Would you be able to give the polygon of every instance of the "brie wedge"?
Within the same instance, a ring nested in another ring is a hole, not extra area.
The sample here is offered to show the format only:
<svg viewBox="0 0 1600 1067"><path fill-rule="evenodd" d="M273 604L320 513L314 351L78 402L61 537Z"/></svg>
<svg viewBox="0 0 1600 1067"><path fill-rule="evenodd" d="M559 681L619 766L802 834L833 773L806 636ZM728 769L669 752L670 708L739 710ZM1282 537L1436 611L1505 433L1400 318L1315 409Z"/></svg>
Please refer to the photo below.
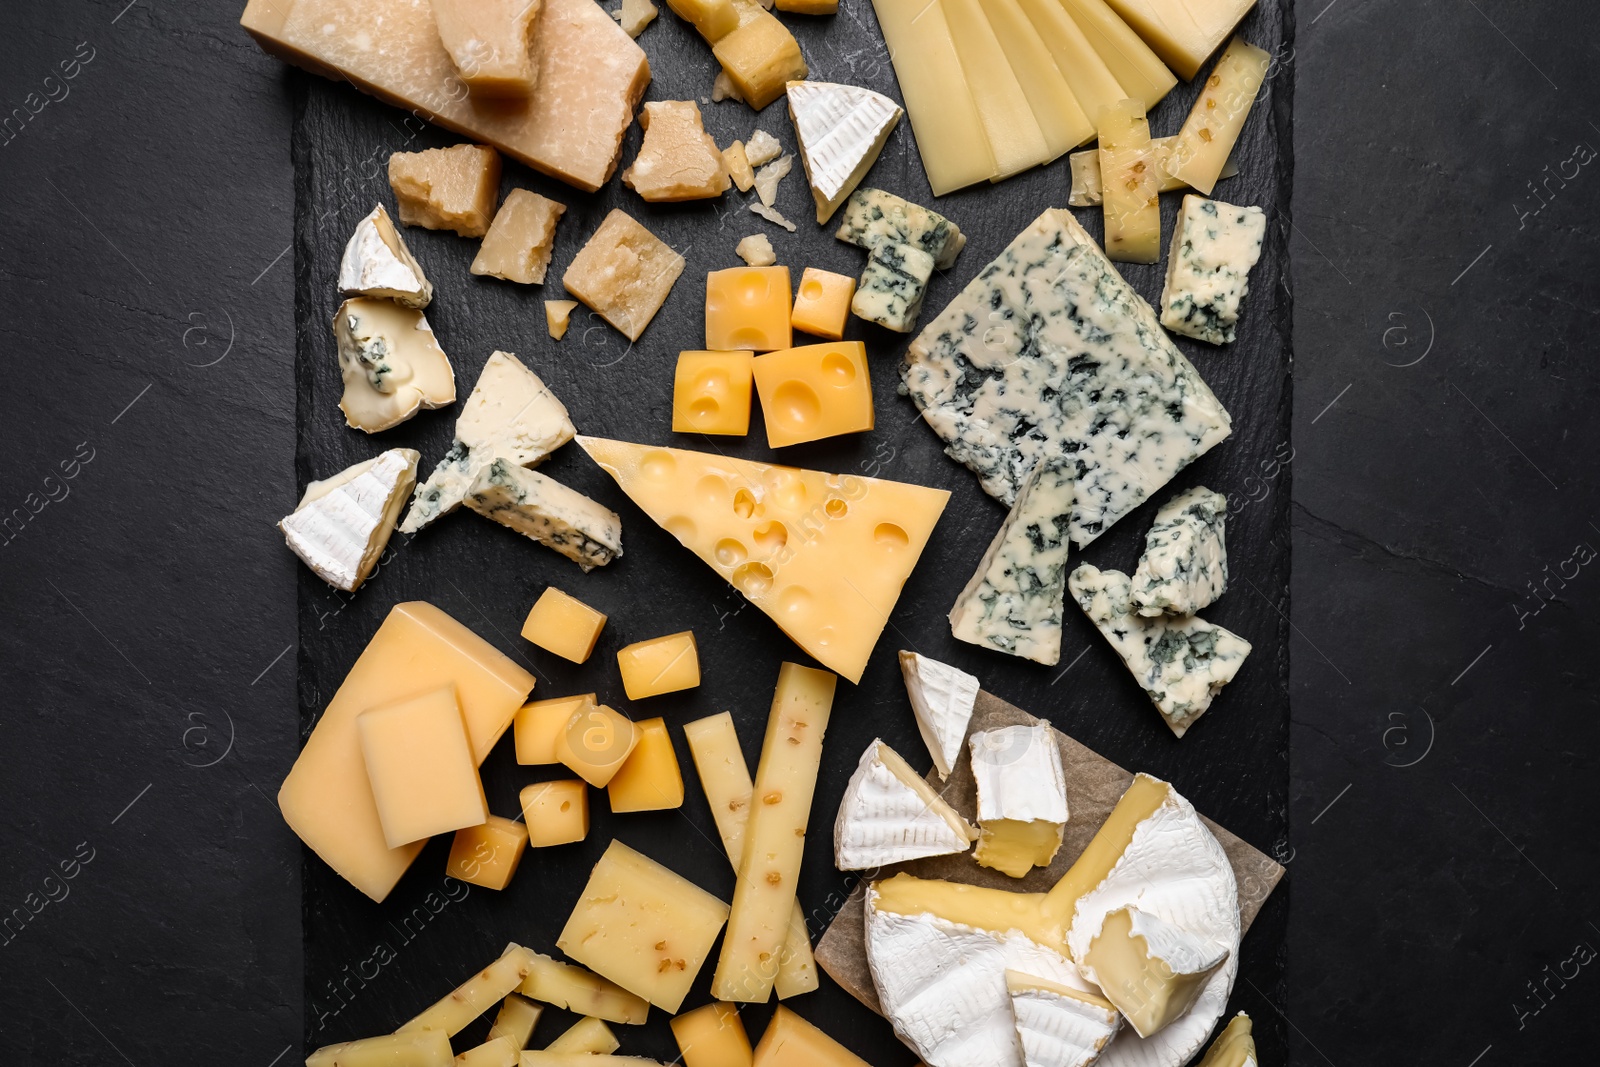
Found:
<svg viewBox="0 0 1600 1067"><path fill-rule="evenodd" d="M1095 1062L1120 1026L1121 1016L1111 1002L1097 995L1016 971L1006 971L1006 979L1016 1029L1026 1067L1088 1067Z"/></svg>
<svg viewBox="0 0 1600 1067"><path fill-rule="evenodd" d="M457 397L452 367L421 311L384 299L357 297L345 300L336 312L333 325L344 390L340 405L349 426L371 433L388 429L411 418L421 408L439 408L453 403Z"/></svg>
<svg viewBox="0 0 1600 1067"><path fill-rule="evenodd" d="M1064 775L1052 725L1042 722L1032 726L1019 725L974 733L970 739L971 761L977 792L981 834L974 857L979 864L1021 878L1034 866L1048 866L1061 845L1064 826L1069 816Z"/></svg>
<svg viewBox="0 0 1600 1067"><path fill-rule="evenodd" d="M787 84L787 100L805 170L816 203L818 224L826 223L869 171L904 111L885 95L857 86L824 82L792 81Z"/></svg>
<svg viewBox="0 0 1600 1067"><path fill-rule="evenodd" d="M381 203L359 223L343 252L338 277L338 288L343 297L359 296L390 299L414 308L425 308L431 301L434 290Z"/></svg>
<svg viewBox="0 0 1600 1067"><path fill-rule="evenodd" d="M479 473L467 492L465 503L473 510L555 550L575 562L586 572L622 555L620 518L604 506L548 477L503 459L495 459Z"/></svg>
<svg viewBox="0 0 1600 1067"><path fill-rule="evenodd" d="M1227 949L1132 907L1123 907L1106 914L1099 934L1092 939L1080 965L1084 975L1096 984L1142 1038L1152 1036L1183 1015L1202 992L1209 977L1230 957Z"/></svg>
<svg viewBox="0 0 1600 1067"><path fill-rule="evenodd" d="M540 378L510 353L496 350L490 357L457 420L453 446L417 490L400 530L412 534L458 507L480 472L497 458L518 466L535 466L576 434L567 409Z"/></svg>
<svg viewBox="0 0 1600 1067"><path fill-rule="evenodd" d="M957 761L972 715L980 684L976 677L956 668L913 652L902 650L899 655L904 682L919 730L941 777L946 779Z"/></svg>
<svg viewBox="0 0 1600 1067"><path fill-rule="evenodd" d="M1171 500L1158 511L1146 539L1146 546L1132 580L1132 599L1140 616L1154 617L1164 614L1191 615L1209 606L1225 592L1228 574L1225 542L1226 496L1203 487L1197 487Z"/></svg>
<svg viewBox="0 0 1600 1067"><path fill-rule="evenodd" d="M947 803L897 753L879 739L865 750L846 788L837 816L834 831L836 865L840 871L868 869L918 858L964 852L978 833Z"/></svg>
<svg viewBox="0 0 1600 1067"><path fill-rule="evenodd" d="M1256 1067L1256 1051L1253 1039L1251 1018L1241 1011L1231 1019L1209 1048L1197 1067Z"/></svg>
<svg viewBox="0 0 1600 1067"><path fill-rule="evenodd" d="M399 447L351 467L330 478L310 483L294 512L278 523L290 549L315 573L336 588L351 593L368 577L387 545L401 505L415 481L419 453Z"/></svg>

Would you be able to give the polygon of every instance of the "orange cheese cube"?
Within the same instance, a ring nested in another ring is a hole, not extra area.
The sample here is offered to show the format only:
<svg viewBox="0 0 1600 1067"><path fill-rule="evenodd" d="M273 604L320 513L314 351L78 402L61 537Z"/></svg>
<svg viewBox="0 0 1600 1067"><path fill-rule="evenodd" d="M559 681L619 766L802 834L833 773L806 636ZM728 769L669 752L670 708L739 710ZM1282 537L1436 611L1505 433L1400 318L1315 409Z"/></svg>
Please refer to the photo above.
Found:
<svg viewBox="0 0 1600 1067"><path fill-rule="evenodd" d="M672 431L727 435L743 435L747 433L750 418L753 352L684 351L680 353L674 380Z"/></svg>
<svg viewBox="0 0 1600 1067"><path fill-rule="evenodd" d="M521 630L522 636L529 641L574 663L584 663L590 656L608 617L553 586L549 585L530 611Z"/></svg>
<svg viewBox="0 0 1600 1067"><path fill-rule="evenodd" d="M519 798L531 847L545 847L582 841L587 835L589 826L587 786L580 780L556 780L527 786L520 791Z"/></svg>
<svg viewBox="0 0 1600 1067"><path fill-rule="evenodd" d="M874 428L874 414L872 392L864 343L858 342L832 342L769 353L754 359L754 377L764 413L769 445L779 447Z"/></svg>
<svg viewBox="0 0 1600 1067"><path fill-rule="evenodd" d="M620 769L637 744L639 731L631 720L606 705L592 705L576 709L556 738L556 753L558 760L590 784L599 787L605 787Z"/></svg>
<svg viewBox="0 0 1600 1067"><path fill-rule="evenodd" d="M484 792L453 684L365 711L357 717L357 727L367 775L387 844L395 848L441 833L483 824L488 816Z"/></svg>
<svg viewBox="0 0 1600 1067"><path fill-rule="evenodd" d="M779 1005L754 1053L753 1067L871 1067L867 1063L810 1022L784 1006Z"/></svg>
<svg viewBox="0 0 1600 1067"><path fill-rule="evenodd" d="M632 644L618 651L617 658L626 694L632 700L693 688L699 685L700 677L696 642L692 630Z"/></svg>
<svg viewBox="0 0 1600 1067"><path fill-rule="evenodd" d="M791 297L789 269L785 266L751 267L747 266L708 272L706 295L706 348L721 351L750 350L762 352L788 348L791 344Z"/></svg>
<svg viewBox="0 0 1600 1067"><path fill-rule="evenodd" d="M732 1004L717 1001L669 1019L670 1027L681 1051L684 1067L752 1067L752 1048L737 1011Z"/></svg>
<svg viewBox="0 0 1600 1067"><path fill-rule="evenodd" d="M508 884L517 869L528 843L529 835L523 823L490 814L483 825L457 830L447 862L446 876L486 888L501 890Z"/></svg>
<svg viewBox="0 0 1600 1067"><path fill-rule="evenodd" d="M557 739L576 713L594 705L595 693L578 696L530 702L517 711L513 723L514 740L517 762L523 765L547 765L559 763L556 751Z"/></svg>
<svg viewBox="0 0 1600 1067"><path fill-rule="evenodd" d="M857 283L854 278L809 267L803 271L791 314L791 324L794 329L833 340L841 339Z"/></svg>
<svg viewBox="0 0 1600 1067"><path fill-rule="evenodd" d="M640 733L639 742L626 762L607 786L611 811L618 813L671 809L680 807L684 800L684 785L678 760L664 718L654 718L636 723Z"/></svg>

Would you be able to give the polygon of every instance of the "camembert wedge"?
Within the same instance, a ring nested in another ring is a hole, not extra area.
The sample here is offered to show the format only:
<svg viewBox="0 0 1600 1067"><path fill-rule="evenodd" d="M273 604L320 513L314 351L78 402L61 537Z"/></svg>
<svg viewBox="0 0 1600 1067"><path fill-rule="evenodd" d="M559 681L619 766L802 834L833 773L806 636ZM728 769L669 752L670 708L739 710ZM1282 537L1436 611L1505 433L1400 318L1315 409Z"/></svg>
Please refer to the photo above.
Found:
<svg viewBox="0 0 1600 1067"><path fill-rule="evenodd" d="M980 684L976 677L949 665L914 652L902 650L899 655L903 678L918 727L941 778L947 778L957 761L972 715Z"/></svg>
<svg viewBox="0 0 1600 1067"><path fill-rule="evenodd" d="M978 817L981 833L974 856L977 863L1019 878L1035 867L1048 866L1059 849L1069 813L1064 774L1053 727L1042 720L1032 725L1018 725L973 733L970 742L972 768L978 796Z"/></svg>
<svg viewBox="0 0 1600 1067"><path fill-rule="evenodd" d="M381 203L358 224L342 255L338 279L339 292L345 297L360 296L391 299L410 307L425 308L431 300L434 289Z"/></svg>
<svg viewBox="0 0 1600 1067"><path fill-rule="evenodd" d="M978 832L952 808L895 751L878 739L865 750L845 790L834 825L835 865L841 870L868 869L919 858L965 852Z"/></svg>
<svg viewBox="0 0 1600 1067"><path fill-rule="evenodd" d="M1113 1004L1101 996L1017 971L1006 971L1006 979L1016 1029L1026 1067L1088 1067L1096 1061L1121 1024L1121 1016Z"/></svg>
<svg viewBox="0 0 1600 1067"><path fill-rule="evenodd" d="M391 449L372 459L353 466L328 479L310 483L293 513L278 522L289 547L316 574L335 588L351 593L360 586L376 565L392 534L401 504L415 482L419 453L410 449Z"/></svg>
<svg viewBox="0 0 1600 1067"><path fill-rule="evenodd" d="M1211 975L1229 958L1229 951L1204 937L1197 936L1133 907L1123 907L1106 914L1099 934L1092 938L1080 963L1083 974L1103 991L1141 1037L1150 1038L1183 1015L1200 995Z"/></svg>
<svg viewBox="0 0 1600 1067"><path fill-rule="evenodd" d="M796 132L802 161L816 203L818 224L828 221L870 170L904 111L887 96L853 85L807 81L790 81L786 89L789 110Z"/></svg>

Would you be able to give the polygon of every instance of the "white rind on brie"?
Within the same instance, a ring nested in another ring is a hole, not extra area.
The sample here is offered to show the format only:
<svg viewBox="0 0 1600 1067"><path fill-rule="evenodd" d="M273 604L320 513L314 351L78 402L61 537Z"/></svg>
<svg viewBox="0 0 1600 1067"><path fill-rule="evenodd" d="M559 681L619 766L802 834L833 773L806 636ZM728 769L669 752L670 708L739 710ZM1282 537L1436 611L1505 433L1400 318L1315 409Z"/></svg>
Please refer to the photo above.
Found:
<svg viewBox="0 0 1600 1067"><path fill-rule="evenodd" d="M1113 1006L1102 998L1016 971L1008 971L1006 976L1017 1033L1026 1067L1088 1067L1095 1063L1120 1026L1122 1017Z"/></svg>
<svg viewBox="0 0 1600 1067"><path fill-rule="evenodd" d="M399 447L351 467L330 478L309 483L295 511L278 523L289 547L316 574L336 589L352 593L371 573L393 532L400 507L415 482L419 453Z"/></svg>
<svg viewBox="0 0 1600 1067"><path fill-rule="evenodd" d="M948 777L956 763L969 725L980 686L978 678L954 667L913 652L902 650L899 655L904 682L919 730L941 777Z"/></svg>
<svg viewBox="0 0 1600 1067"><path fill-rule="evenodd" d="M808 81L792 81L787 84L787 102L799 144L801 157L816 204L818 224L826 223L869 171L904 111L887 96L855 85Z"/></svg>
<svg viewBox="0 0 1600 1067"><path fill-rule="evenodd" d="M919 858L965 852L978 833L926 783L896 752L877 739L864 752L846 788L835 822L835 862L839 870L868 869Z"/></svg>
<svg viewBox="0 0 1600 1067"><path fill-rule="evenodd" d="M1025 821L1040 820L1061 824L1067 822L1069 814L1064 775L1054 729L1048 722L1032 725L1017 725L973 733L969 743L978 799L977 815L980 822L1002 819Z"/></svg>
<svg viewBox="0 0 1600 1067"><path fill-rule="evenodd" d="M425 308L431 301L434 289L381 203L359 223L343 252L338 277L338 288L343 297L359 296L390 299L414 308Z"/></svg>

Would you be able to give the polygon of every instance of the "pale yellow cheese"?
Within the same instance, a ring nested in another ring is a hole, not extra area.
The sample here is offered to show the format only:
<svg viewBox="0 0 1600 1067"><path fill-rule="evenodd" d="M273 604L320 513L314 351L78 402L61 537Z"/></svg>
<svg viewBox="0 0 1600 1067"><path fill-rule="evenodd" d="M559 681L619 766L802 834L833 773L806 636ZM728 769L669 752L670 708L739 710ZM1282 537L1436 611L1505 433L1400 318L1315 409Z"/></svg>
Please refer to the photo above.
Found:
<svg viewBox="0 0 1600 1067"><path fill-rule="evenodd" d="M660 1061L639 1057L570 1052L556 1052L526 1050L521 1053L519 1067L665 1067Z"/></svg>
<svg viewBox="0 0 1600 1067"><path fill-rule="evenodd" d="M1103 109L1099 117L1099 156L1103 187L1104 251L1111 260L1138 263L1156 263L1160 255L1160 220L1158 171L1144 107L1138 100L1128 99Z"/></svg>
<svg viewBox="0 0 1600 1067"><path fill-rule="evenodd" d="M1000 180L1047 161L1056 155L1048 144L1019 81L986 18L978 0L939 0L969 89L980 116L987 142L993 153L996 167L992 180Z"/></svg>
<svg viewBox="0 0 1600 1067"><path fill-rule="evenodd" d="M754 1053L753 1067L870 1067L867 1063L810 1022L784 1006L779 1005Z"/></svg>
<svg viewBox="0 0 1600 1067"><path fill-rule="evenodd" d="M422 848L421 841L394 849L387 845L364 768L356 719L368 708L453 683L476 763L480 763L508 726L534 684L534 677L440 609L423 602L406 602L393 608L324 710L278 794L279 807L292 830L333 869L374 900L382 901Z"/></svg>
<svg viewBox="0 0 1600 1067"><path fill-rule="evenodd" d="M544 304L547 326L547 331L552 339L560 341L564 337L569 326L571 313L578 307L578 302L571 300L546 300Z"/></svg>
<svg viewBox="0 0 1600 1067"><path fill-rule="evenodd" d="M1083 110L1046 44L1034 28L1017 0L980 0L980 6L1021 88L1053 159L1093 138L1096 132L1094 123Z"/></svg>
<svg viewBox="0 0 1600 1067"><path fill-rule="evenodd" d="M1099 206L1102 202L1103 189L1098 146L1070 154L1069 158L1072 180L1068 200L1069 207ZM1171 146L1177 140L1175 136L1152 138L1152 147L1157 166L1158 192L1162 193L1189 189L1187 185L1167 172L1166 168ZM1219 177L1231 177L1239 172L1231 158L1224 167Z"/></svg>
<svg viewBox="0 0 1600 1067"><path fill-rule="evenodd" d="M457 399L453 369L422 311L387 299L356 297L343 301L335 313L333 328L344 390L339 405L349 426L372 433L388 429L414 416L419 409L434 409L452 404Z"/></svg>
<svg viewBox="0 0 1600 1067"><path fill-rule="evenodd" d="M375 1037L325 1046L312 1053L305 1061L307 1067L452 1067L454 1059L448 1037L443 1031L431 1030Z"/></svg>
<svg viewBox="0 0 1600 1067"><path fill-rule="evenodd" d="M863 342L834 342L775 351L754 358L754 382L761 400L769 446L775 448L850 433L870 431L874 426L874 407L866 350Z"/></svg>
<svg viewBox="0 0 1600 1067"><path fill-rule="evenodd" d="M672 202L715 197L727 190L731 181L728 169L713 139L705 132L699 107L694 101L652 101L645 104L638 118L645 135L635 160L622 174L623 183L637 192L644 200Z"/></svg>
<svg viewBox="0 0 1600 1067"><path fill-rule="evenodd" d="M980 835L973 857L979 864L1015 877L1021 877L1034 867L1047 867L1062 844L1062 824L1042 820L991 819L982 822Z"/></svg>
<svg viewBox="0 0 1600 1067"><path fill-rule="evenodd" d="M748 192L754 184L754 172L747 156L743 142L736 140L725 149L721 153L726 168L734 185L742 192Z"/></svg>
<svg viewBox="0 0 1600 1067"><path fill-rule="evenodd" d="M637 744L639 733L634 723L611 707L602 704L578 708L571 716L556 738L556 757L592 786L605 787L625 762Z"/></svg>
<svg viewBox="0 0 1600 1067"><path fill-rule="evenodd" d="M538 848L573 843L585 839L589 830L587 786L583 781L573 779L542 782L523 787L519 795L519 802L529 834L529 846Z"/></svg>
<svg viewBox="0 0 1600 1067"><path fill-rule="evenodd" d="M1093 839L1078 858L1047 895L1045 909L1051 921L1060 924L1070 923L1078 901L1085 894L1096 888L1109 874L1131 842L1136 827L1166 802L1170 792L1169 784L1142 773L1137 774ZM1053 942L1043 942L1060 945L1061 941L1059 937Z"/></svg>
<svg viewBox="0 0 1600 1067"><path fill-rule="evenodd" d="M1256 0L1107 0L1110 5L1164 61L1176 73L1185 80L1193 79L1207 60L1255 5Z"/></svg>
<svg viewBox="0 0 1600 1067"><path fill-rule="evenodd" d="M455 1057L454 1067L519 1067L519 1049L506 1039L491 1039L464 1052Z"/></svg>
<svg viewBox="0 0 1600 1067"><path fill-rule="evenodd" d="M391 154L388 164L388 178L397 202L401 223L432 229L452 230L463 237L484 237L493 219L498 198L501 169L500 157L493 149L481 145L464 144L441 148Z"/></svg>
<svg viewBox="0 0 1600 1067"><path fill-rule="evenodd" d="M1228 958L1224 948L1180 972L1160 957L1134 924L1136 909L1124 907L1106 913L1099 933L1090 942L1081 964L1135 1031L1148 1039L1185 1014L1202 992L1213 973Z"/></svg>
<svg viewBox="0 0 1600 1067"><path fill-rule="evenodd" d="M753 376L753 351L684 351L679 354L674 379L672 428L674 432L741 436L747 433L750 419Z"/></svg>
<svg viewBox="0 0 1600 1067"><path fill-rule="evenodd" d="M629 644L618 651L617 660L626 695L632 700L693 688L700 684L698 653L693 630Z"/></svg>
<svg viewBox="0 0 1600 1067"><path fill-rule="evenodd" d="M719 38L712 45L713 54L743 100L758 112L783 94L788 81L806 79L808 67L792 34L779 20L754 0L733 0L739 21L737 27Z"/></svg>
<svg viewBox="0 0 1600 1067"><path fill-rule="evenodd" d="M658 717L638 722L639 741L623 766L606 786L611 810L617 813L678 809L684 802L683 780L677 757L664 719Z"/></svg>
<svg viewBox="0 0 1600 1067"><path fill-rule="evenodd" d="M873 6L893 65L932 192L937 196L992 178L997 172L996 161L941 6L921 0L873 0Z"/></svg>
<svg viewBox="0 0 1600 1067"><path fill-rule="evenodd" d="M715 351L771 351L790 347L792 339L790 317L792 307L789 268L785 266L750 267L746 266L708 272L706 285L705 328L706 348Z"/></svg>
<svg viewBox="0 0 1600 1067"><path fill-rule="evenodd" d="M1078 106L1092 125L1101 107L1122 99L1127 95L1077 24L1063 7L1060 0L1019 0L1020 6L1065 79Z"/></svg>
<svg viewBox="0 0 1600 1067"><path fill-rule="evenodd" d="M518 763L524 765L548 765L560 762L556 753L557 740L576 712L595 704L595 694L591 694L531 702L516 711L513 724L516 758Z"/></svg>
<svg viewBox="0 0 1600 1067"><path fill-rule="evenodd" d="M530 97L534 91L539 73L533 45L541 0L430 0L441 41L463 81L473 93L488 97Z"/></svg>
<svg viewBox="0 0 1600 1067"><path fill-rule="evenodd" d="M620 8L613 12L613 15L630 38L636 38L643 32L644 28L658 16L660 10L649 0L622 0Z"/></svg>
<svg viewBox="0 0 1600 1067"><path fill-rule="evenodd" d="M739 15L732 0L668 0L668 6L680 17L690 22L707 42L713 44L739 25Z"/></svg>
<svg viewBox="0 0 1600 1067"><path fill-rule="evenodd" d="M807 266L803 272L794 300L791 315L791 325L794 329L836 341L841 339L847 320L857 283L855 278Z"/></svg>
<svg viewBox="0 0 1600 1067"><path fill-rule="evenodd" d="M527 615L520 634L527 640L574 663L585 663L590 656L607 619L606 615L592 608L554 586L548 586Z"/></svg>
<svg viewBox="0 0 1600 1067"><path fill-rule="evenodd" d="M858 681L872 650L947 501L947 491L849 475L841 476L694 452L580 436L579 443L648 514L770 616L809 654L850 680Z"/></svg>
<svg viewBox="0 0 1600 1067"><path fill-rule="evenodd" d="M837 679L832 673L785 662L780 671L753 791L728 928L712 985L712 996L725 1001L761 1003L769 998L789 930L810 810Z"/></svg>
<svg viewBox="0 0 1600 1067"><path fill-rule="evenodd" d="M535 953L530 974L518 989L523 995L550 1005L615 1023L641 1024L646 1021L650 1005L644 999L582 968Z"/></svg>
<svg viewBox="0 0 1600 1067"><path fill-rule="evenodd" d="M393 849L438 834L486 822L487 804L453 685L369 709L356 717L364 765L387 843Z"/></svg>
<svg viewBox="0 0 1600 1067"><path fill-rule="evenodd" d="M1196 1067L1254 1067L1256 1060L1256 1052L1250 1016L1241 1011L1228 1022Z"/></svg>
<svg viewBox="0 0 1600 1067"><path fill-rule="evenodd" d="M623 137L651 76L645 54L593 0L544 0L537 22L534 50L539 73L537 90L524 106L507 107L505 101L475 97L465 88L440 38L429 3L382 0L249 0L240 22L265 51L317 73L350 83L399 107L498 149L538 170L586 191L596 191L613 173Z"/></svg>
<svg viewBox="0 0 1600 1067"><path fill-rule="evenodd" d="M875 895L873 906L882 911L911 916L930 913L952 922L998 933L1016 929L1035 942L1064 951L1064 925L1046 911L1047 895L1042 893L1025 893L941 880L923 879L902 873L873 884Z"/></svg>
<svg viewBox="0 0 1600 1067"><path fill-rule="evenodd" d="M565 289L633 341L637 340L658 311L684 268L684 258L623 211L614 208L568 267L562 278Z"/></svg>
<svg viewBox="0 0 1600 1067"><path fill-rule="evenodd" d="M525 1048L543 1010L541 1006L516 993L505 996L493 1025L488 1034L487 1040L507 1039L517 1050Z"/></svg>
<svg viewBox="0 0 1600 1067"><path fill-rule="evenodd" d="M432 1006L400 1027L397 1032L401 1034L418 1030L435 1030L453 1036L519 987L532 971L535 953L513 942L507 946L502 955Z"/></svg>
<svg viewBox="0 0 1600 1067"><path fill-rule="evenodd" d="M555 1053L587 1053L605 1055L615 1052L620 1046L618 1039L602 1020L586 1016L570 1027L549 1044L544 1051Z"/></svg>
<svg viewBox="0 0 1600 1067"><path fill-rule="evenodd" d="M828 15L837 13L840 0L775 0L774 7L778 10L797 14L820 15Z"/></svg>
<svg viewBox="0 0 1600 1067"><path fill-rule="evenodd" d="M729 915L728 905L660 863L618 841L613 841L599 860L556 942L565 954L600 975L670 1013L677 1012Z"/></svg>
<svg viewBox="0 0 1600 1067"><path fill-rule="evenodd" d="M456 832L447 861L446 876L496 891L504 889L514 875L528 844L529 833L523 823L490 814L484 824L461 829Z"/></svg>
<svg viewBox="0 0 1600 1067"><path fill-rule="evenodd" d="M1170 148L1165 164L1168 173L1201 193L1210 194L1236 144L1272 61L1267 52L1238 37L1231 42L1210 73L1189 115Z"/></svg>
<svg viewBox="0 0 1600 1067"><path fill-rule="evenodd" d="M752 1067L752 1049L738 1012L733 1005L718 1001L673 1017L669 1022L685 1067Z"/></svg>
<svg viewBox="0 0 1600 1067"><path fill-rule="evenodd" d="M497 212L469 269L471 273L526 284L543 284L553 248L557 223L566 210L566 206L525 189L514 189L509 193Z"/></svg>
<svg viewBox="0 0 1600 1067"><path fill-rule="evenodd" d="M1154 52L1116 14L1103 0L1059 0L1122 88L1124 96L1140 100L1149 111L1177 84L1177 79Z"/></svg>

